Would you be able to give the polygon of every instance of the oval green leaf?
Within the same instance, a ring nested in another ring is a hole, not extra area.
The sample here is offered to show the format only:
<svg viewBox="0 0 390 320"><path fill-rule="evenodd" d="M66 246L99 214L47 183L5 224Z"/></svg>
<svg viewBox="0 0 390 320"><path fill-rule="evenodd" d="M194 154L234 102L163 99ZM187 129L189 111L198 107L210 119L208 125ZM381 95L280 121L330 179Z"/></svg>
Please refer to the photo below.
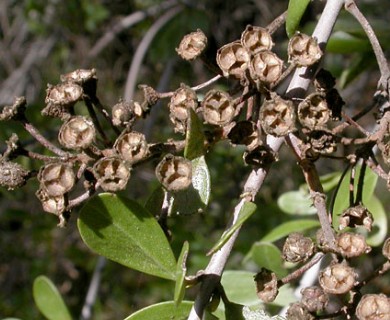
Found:
<svg viewBox="0 0 390 320"><path fill-rule="evenodd" d="M296 191L290 191L283 194L278 198L277 203L281 210L288 214L295 215L309 215L316 214L316 210L311 199L309 194L301 189Z"/></svg>
<svg viewBox="0 0 390 320"><path fill-rule="evenodd" d="M174 301L168 301L170 302L165 302L152 305L142 309L134 313L128 317L123 320L186 320L192 308L193 302L189 301L183 301L180 305L176 307Z"/></svg>
<svg viewBox="0 0 390 320"><path fill-rule="evenodd" d="M310 0L290 0L288 6L286 21L286 31L289 38L292 37L297 30L302 17L307 7L310 2Z"/></svg>
<svg viewBox="0 0 390 320"><path fill-rule="evenodd" d="M204 153L204 145L205 137L203 131L203 125L195 112L192 108L189 108L190 115L187 126L186 139L186 143L184 151L184 157L190 160L201 157Z"/></svg>
<svg viewBox="0 0 390 320"><path fill-rule="evenodd" d="M276 227L267 234L260 240L263 242L273 242L282 238L288 235L292 232L302 232L309 229L320 226L320 224L318 220L308 219L301 219L299 220L289 221L280 225Z"/></svg>
<svg viewBox="0 0 390 320"><path fill-rule="evenodd" d="M72 320L70 313L65 304L59 292L55 286L50 279L45 276L39 276L34 280L33 287L33 295L35 303L39 310L47 319L52 320Z"/></svg>
<svg viewBox="0 0 390 320"><path fill-rule="evenodd" d="M180 305L184 297L185 291L185 277L187 269L186 266L186 262L189 250L189 245L188 241L185 241L182 248L180 255L177 262L176 273L176 281L175 286L174 299L176 306Z"/></svg>
<svg viewBox="0 0 390 320"><path fill-rule="evenodd" d="M366 52L371 50L371 46L367 38L360 38L343 31L337 31L333 33L328 42L326 48L327 51L333 53L347 54L359 52Z"/></svg>
<svg viewBox="0 0 390 320"><path fill-rule="evenodd" d="M78 220L78 225L79 231L84 242L95 252L123 265L136 270L159 277L172 280L176 280L176 261L168 241L161 228L153 216L144 208L135 201L113 194L105 193L94 197L82 208Z"/></svg>

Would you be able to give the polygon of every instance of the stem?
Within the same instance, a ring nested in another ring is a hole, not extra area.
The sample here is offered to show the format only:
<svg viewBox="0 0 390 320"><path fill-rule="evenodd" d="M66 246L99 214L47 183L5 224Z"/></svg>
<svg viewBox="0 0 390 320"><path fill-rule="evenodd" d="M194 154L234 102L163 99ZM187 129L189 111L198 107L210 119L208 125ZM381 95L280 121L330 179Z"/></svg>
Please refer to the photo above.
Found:
<svg viewBox="0 0 390 320"><path fill-rule="evenodd" d="M93 122L102 139L105 146L109 148L110 144L109 140L102 127L97 117L96 113L93 108L91 101L88 98L84 99L84 100L88 110L89 115L90 115Z"/></svg>

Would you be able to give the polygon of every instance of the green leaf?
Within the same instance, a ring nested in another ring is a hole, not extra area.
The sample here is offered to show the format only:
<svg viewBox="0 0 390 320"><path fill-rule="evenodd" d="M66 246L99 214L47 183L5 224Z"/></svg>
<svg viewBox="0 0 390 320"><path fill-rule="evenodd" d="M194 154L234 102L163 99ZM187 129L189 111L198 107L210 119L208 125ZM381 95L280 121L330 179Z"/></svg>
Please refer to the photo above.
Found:
<svg viewBox="0 0 390 320"><path fill-rule="evenodd" d="M244 202L244 203L240 210L238 214L238 217L235 223L225 232L224 232L222 236L214 247L209 251L207 255L211 255L217 251L227 242L237 229L239 229L246 220L256 211L257 207L253 202Z"/></svg>
<svg viewBox="0 0 390 320"><path fill-rule="evenodd" d="M168 301L170 302L165 302L152 305L142 309L134 313L128 317L123 320L186 320L192 308L193 302L189 301L183 301L177 308L174 301Z"/></svg>
<svg viewBox="0 0 390 320"><path fill-rule="evenodd" d="M166 191L160 186L158 186L152 193L148 199L147 200L144 206L146 210L150 212L153 216L159 216L161 213L161 211L164 199L165 193Z"/></svg>
<svg viewBox="0 0 390 320"><path fill-rule="evenodd" d="M288 6L286 21L286 31L289 38L292 37L297 30L302 17L307 7L310 2L310 0L290 0Z"/></svg>
<svg viewBox="0 0 390 320"><path fill-rule="evenodd" d="M195 112L192 108L189 108L190 114L189 120L187 126L186 138L186 142L184 152L184 157L190 160L200 157L204 154L204 145L205 137L203 131L203 125Z"/></svg>
<svg viewBox="0 0 390 320"><path fill-rule="evenodd" d="M256 291L255 285L254 278L255 273L250 272L246 271L238 271L226 270L223 274L221 279L221 283L229 300L230 301L239 304L247 306L257 306L261 302L257 296ZM275 300L271 304L278 306L285 306L297 300L294 295L292 288L288 285L285 285L279 288L279 293Z"/></svg>
<svg viewBox="0 0 390 320"><path fill-rule="evenodd" d="M263 242L273 242L282 238L288 235L292 232L302 232L309 229L320 226L320 224L318 220L308 219L302 219L300 220L288 221L276 227L267 234L260 240Z"/></svg>
<svg viewBox="0 0 390 320"><path fill-rule="evenodd" d="M178 259L176 270L176 280L174 296L175 306L179 306L182 301L184 297L185 291L185 277L187 268L186 267L186 262L189 250L189 242L185 241L182 248L180 255Z"/></svg>
<svg viewBox="0 0 390 320"><path fill-rule="evenodd" d="M33 287L33 295L35 303L39 310L47 319L52 320L71 320L72 318L59 292L55 286L50 279L44 276L39 276L34 280Z"/></svg>
<svg viewBox="0 0 390 320"><path fill-rule="evenodd" d="M123 265L136 270L163 278L174 280L176 279L176 261L167 239L158 223L150 213L136 202L114 194L106 193L94 197L83 207L79 215L78 224L79 231L84 242L95 252Z"/></svg>
<svg viewBox="0 0 390 320"><path fill-rule="evenodd" d="M278 277L282 277L287 274L287 270L283 266L282 254L278 247L271 243L267 242L255 242L252 246L249 252L245 258L244 261L250 258L261 268L262 267L275 272Z"/></svg>
<svg viewBox="0 0 390 320"><path fill-rule="evenodd" d="M226 302L225 305L225 319L228 320L245 320L243 316L242 309L243 311L243 305L238 304L231 302Z"/></svg>
<svg viewBox="0 0 390 320"><path fill-rule="evenodd" d="M185 190L176 193L172 195L174 199L171 211L177 214L191 214L199 212L202 212L207 205L209 201L210 195L210 175L204 156L200 157L192 160L192 185Z"/></svg>
<svg viewBox="0 0 390 320"><path fill-rule="evenodd" d="M288 214L295 215L311 215L317 212L310 197L309 193L301 189L296 191L290 191L283 194L278 198L277 203L281 210Z"/></svg>
<svg viewBox="0 0 390 320"><path fill-rule="evenodd" d="M351 170L349 170L345 176L341 184L336 197L333 209L333 226L337 231L339 224L339 217L345 209L349 208L349 190L350 176ZM374 192L378 178L378 176L367 166L365 173L363 188L363 204L366 205L366 204L372 196ZM356 195L361 166L357 166L355 174L354 187L354 194Z"/></svg>
<svg viewBox="0 0 390 320"><path fill-rule="evenodd" d="M335 53L346 54L360 52L366 52L372 50L368 39L354 36L346 32L342 31L337 31L332 34L327 44L326 49L328 52Z"/></svg>
<svg viewBox="0 0 390 320"><path fill-rule="evenodd" d="M353 61L352 65L342 71L339 81L339 84L340 88L344 88L360 75L362 73L368 69L376 64L376 61L374 56L372 52L368 52L360 54L359 54L357 58L353 59Z"/></svg>

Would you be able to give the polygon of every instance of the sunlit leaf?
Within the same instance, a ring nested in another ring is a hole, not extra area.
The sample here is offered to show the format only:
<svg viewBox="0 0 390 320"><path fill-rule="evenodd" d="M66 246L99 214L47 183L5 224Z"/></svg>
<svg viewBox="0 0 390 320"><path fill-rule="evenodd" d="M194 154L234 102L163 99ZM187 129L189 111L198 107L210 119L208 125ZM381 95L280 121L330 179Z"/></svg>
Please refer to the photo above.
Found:
<svg viewBox="0 0 390 320"><path fill-rule="evenodd" d="M47 319L52 320L71 320L72 318L59 292L55 286L50 279L44 276L39 276L34 280L33 287L33 295L35 303L39 310Z"/></svg>
<svg viewBox="0 0 390 320"><path fill-rule="evenodd" d="M256 211L257 207L253 202L245 202L241 208L236 221L222 236L215 246L208 252L208 255L212 254L217 251L227 242L237 229L241 227L244 222Z"/></svg>
<svg viewBox="0 0 390 320"><path fill-rule="evenodd" d="M176 306L180 305L184 297L185 291L185 277L187 268L186 267L186 262L189 250L189 242L185 241L182 248L180 255L177 262L176 273L176 282L175 286L174 299Z"/></svg>
<svg viewBox="0 0 390 320"><path fill-rule="evenodd" d="M134 313L128 317L123 320L186 320L192 308L193 302L189 301L183 301L180 305L176 307L174 301L168 301L170 302L165 302L152 305L142 309Z"/></svg>
<svg viewBox="0 0 390 320"><path fill-rule="evenodd" d="M149 274L168 279L176 280L176 261L167 239L162 229L153 216L144 208L135 201L113 194L105 193L92 198L81 210L78 221L78 228L84 242L93 250L99 254L130 268Z"/></svg>
<svg viewBox="0 0 390 320"><path fill-rule="evenodd" d="M298 28L302 17L307 7L310 2L310 0L290 0L288 6L286 21L286 30L288 37L290 37L294 35Z"/></svg>
<svg viewBox="0 0 390 320"><path fill-rule="evenodd" d="M184 155L187 159L192 160L201 157L204 153L204 143L205 137L203 131L203 125L195 112L192 108L189 108L190 115L187 126L186 141Z"/></svg>
<svg viewBox="0 0 390 320"><path fill-rule="evenodd" d="M310 197L309 193L301 189L296 191L290 191L283 194L278 198L277 203L281 210L288 214L297 215L311 215L317 212Z"/></svg>

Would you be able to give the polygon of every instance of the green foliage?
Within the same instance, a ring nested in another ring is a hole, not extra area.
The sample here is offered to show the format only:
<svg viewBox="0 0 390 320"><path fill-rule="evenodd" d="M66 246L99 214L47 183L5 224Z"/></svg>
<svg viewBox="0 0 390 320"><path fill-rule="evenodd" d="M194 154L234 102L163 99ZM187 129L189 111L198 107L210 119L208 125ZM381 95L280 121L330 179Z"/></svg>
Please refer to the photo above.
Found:
<svg viewBox="0 0 390 320"><path fill-rule="evenodd" d="M294 34L297 30L302 17L306 10L306 9L310 2L310 0L290 0L288 6L286 22L286 30L288 37L290 37L294 35Z"/></svg>
<svg viewBox="0 0 390 320"><path fill-rule="evenodd" d="M301 189L297 191L290 191L283 194L278 198L277 203L281 210L287 214L296 215L311 215L317 212L315 208L313 207L313 203L308 192Z"/></svg>
<svg viewBox="0 0 390 320"><path fill-rule="evenodd" d="M152 305L142 309L138 311L123 320L186 320L193 304L192 302L188 301L184 301L177 307L174 301L168 301L170 302L165 302Z"/></svg>
<svg viewBox="0 0 390 320"><path fill-rule="evenodd" d="M40 276L35 279L33 286L33 294L36 305L42 314L49 320L73 320L60 294L55 286L50 279L44 276Z"/></svg>
<svg viewBox="0 0 390 320"><path fill-rule="evenodd" d="M93 198L82 208L78 221L78 228L84 242L94 251L110 259L128 267L153 275L166 279L175 280L176 261L170 246L161 228L153 216L145 209L134 201L114 194L105 193Z"/></svg>
<svg viewBox="0 0 390 320"><path fill-rule="evenodd" d="M185 282L186 270L187 270L186 266L186 262L189 250L189 244L186 240L183 245L182 250L179 257L177 262L176 273L176 282L175 286L174 299L176 306L180 305L184 297L185 291Z"/></svg>
<svg viewBox="0 0 390 320"><path fill-rule="evenodd" d="M186 143L184 151L184 155L188 160L193 160L204 155L204 145L205 137L203 131L203 125L194 110L191 108L189 109L190 115L188 120L186 138Z"/></svg>

